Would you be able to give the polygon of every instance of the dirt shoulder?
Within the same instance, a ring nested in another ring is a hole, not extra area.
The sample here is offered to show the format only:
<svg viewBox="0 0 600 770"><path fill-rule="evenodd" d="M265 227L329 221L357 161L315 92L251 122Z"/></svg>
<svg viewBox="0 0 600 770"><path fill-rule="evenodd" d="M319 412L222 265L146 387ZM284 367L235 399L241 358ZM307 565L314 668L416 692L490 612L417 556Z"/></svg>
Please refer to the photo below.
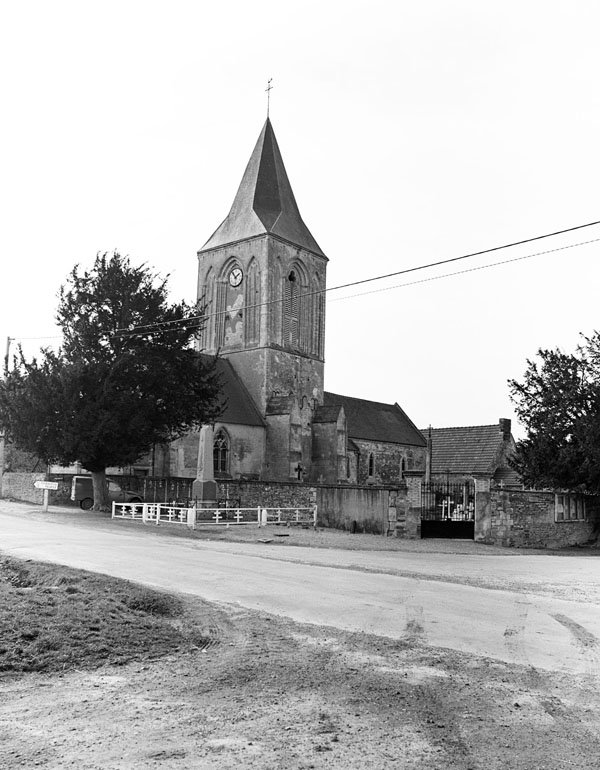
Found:
<svg viewBox="0 0 600 770"><path fill-rule="evenodd" d="M187 625L213 641L204 650L179 651L155 661L141 659L125 665L50 675L33 674L0 679L0 765L5 768L76 768L80 770L138 770L156 766L172 770L254 768L273 770L414 768L420 770L530 770L598 767L600 723L599 680L591 661L589 677L568 677L424 647L418 622L414 622L400 641L298 624L259 613L189 599L185 619Z"/></svg>

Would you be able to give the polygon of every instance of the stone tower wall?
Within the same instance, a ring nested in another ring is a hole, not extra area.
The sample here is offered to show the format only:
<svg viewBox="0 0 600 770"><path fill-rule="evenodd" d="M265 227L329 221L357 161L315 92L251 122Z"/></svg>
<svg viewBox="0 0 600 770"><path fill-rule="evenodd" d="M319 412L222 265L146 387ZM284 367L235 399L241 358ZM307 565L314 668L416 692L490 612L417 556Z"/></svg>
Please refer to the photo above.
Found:
<svg viewBox="0 0 600 770"><path fill-rule="evenodd" d="M326 260L305 250L282 241L269 235L265 235L228 246L199 253L198 297L205 297L208 319L200 347L207 353L217 353L228 358L263 415L270 397L279 394L295 394L300 404L310 402L312 406L323 401L325 304L323 295L315 290L325 288ZM229 285L228 276L234 266L242 267L244 278L237 290Z"/></svg>

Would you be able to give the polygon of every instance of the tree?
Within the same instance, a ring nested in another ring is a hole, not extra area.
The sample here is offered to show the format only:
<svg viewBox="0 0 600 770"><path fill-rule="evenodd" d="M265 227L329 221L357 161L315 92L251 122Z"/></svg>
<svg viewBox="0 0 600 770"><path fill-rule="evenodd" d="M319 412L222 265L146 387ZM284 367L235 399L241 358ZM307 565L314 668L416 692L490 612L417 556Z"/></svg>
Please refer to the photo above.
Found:
<svg viewBox="0 0 600 770"><path fill-rule="evenodd" d="M57 352L44 348L39 359L26 361L20 349L12 369L0 383L0 424L19 448L32 452L46 462L67 465L77 461L92 474L96 510L107 506L105 468L133 464L155 444L172 441L200 424L213 421L219 414L219 386L213 359L197 354L192 345L202 327L202 308L184 303L168 304L167 280L151 273L146 266L133 267L128 259L116 253L97 255L92 270L82 272L76 265L60 292L56 319L63 332L63 345Z"/></svg>
<svg viewBox="0 0 600 770"><path fill-rule="evenodd" d="M572 355L557 350L538 350L539 362L528 360L523 381L509 380L509 388L519 419L527 431L526 438L517 442L517 449L513 464L527 486L535 488L557 488L593 492L600 492L600 335L596 331L591 338L583 338L583 342Z"/></svg>

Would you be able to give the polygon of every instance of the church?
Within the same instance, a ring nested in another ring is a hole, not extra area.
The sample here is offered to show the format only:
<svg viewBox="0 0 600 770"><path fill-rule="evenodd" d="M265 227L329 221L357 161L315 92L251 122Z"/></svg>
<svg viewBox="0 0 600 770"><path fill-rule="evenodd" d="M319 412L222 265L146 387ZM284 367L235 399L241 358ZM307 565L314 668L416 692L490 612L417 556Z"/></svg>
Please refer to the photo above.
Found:
<svg viewBox="0 0 600 770"><path fill-rule="evenodd" d="M324 391L325 297L328 260L301 217L269 117L267 118L242 178L228 215L198 252L198 297L205 307L206 322L199 347L203 355L218 356L217 365L222 385L223 411L216 425L202 427L202 442L211 446L216 481L232 479L328 484L399 484L405 472L425 470L427 442L401 407ZM195 477L200 434L192 433L172 444L164 459L165 476Z"/></svg>

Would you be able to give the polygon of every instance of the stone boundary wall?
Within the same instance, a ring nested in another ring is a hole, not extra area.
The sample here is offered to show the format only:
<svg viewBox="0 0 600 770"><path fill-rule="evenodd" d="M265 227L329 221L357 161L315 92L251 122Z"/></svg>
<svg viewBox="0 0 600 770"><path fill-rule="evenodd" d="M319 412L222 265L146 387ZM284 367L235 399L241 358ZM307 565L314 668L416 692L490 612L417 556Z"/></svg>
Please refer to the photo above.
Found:
<svg viewBox="0 0 600 770"><path fill-rule="evenodd" d="M313 506L316 502L316 487L302 483L268 482L248 480L229 480L225 481L217 480L218 500L229 499L236 504L239 500L240 507L250 508L259 506L288 508L293 507L306 507Z"/></svg>
<svg viewBox="0 0 600 770"><path fill-rule="evenodd" d="M365 487L356 486L312 485L303 483L267 482L248 480L217 481L219 500L229 499L236 505L251 508L259 506L289 508L318 506L318 525L351 531L387 534L390 527L389 520L392 515L395 523L397 490L390 495L391 489L371 486ZM34 481L49 479L59 482L59 490L49 492L49 505L74 505L70 500L72 474L35 474L25 473L3 473L1 497L42 505L44 493L34 487ZM122 483L121 477L110 476L116 480Z"/></svg>
<svg viewBox="0 0 600 770"><path fill-rule="evenodd" d="M316 504L318 508L318 525L350 531L383 534L388 534L390 510L396 507L397 490L371 486L364 487L353 485L312 485L299 483L248 481L217 481L219 499L229 499L243 507L256 507L260 505L267 507L308 507Z"/></svg>
<svg viewBox="0 0 600 770"><path fill-rule="evenodd" d="M319 486L317 490L318 522L323 526L355 532L387 535L389 530L390 510L396 507L396 491L388 488L351 486Z"/></svg>
<svg viewBox="0 0 600 770"><path fill-rule="evenodd" d="M477 510L476 517L479 521L475 538L481 542L502 546L543 548L556 549L569 546L582 545L596 540L600 532L600 499L592 496L586 498L586 520L555 521L555 492L527 490L514 490L492 489L483 496L481 510Z"/></svg>
<svg viewBox="0 0 600 770"><path fill-rule="evenodd" d="M46 479L46 473L16 472L4 472L1 476L1 497L26 502L42 505L43 501L43 491L35 488L34 481L42 481Z"/></svg>

